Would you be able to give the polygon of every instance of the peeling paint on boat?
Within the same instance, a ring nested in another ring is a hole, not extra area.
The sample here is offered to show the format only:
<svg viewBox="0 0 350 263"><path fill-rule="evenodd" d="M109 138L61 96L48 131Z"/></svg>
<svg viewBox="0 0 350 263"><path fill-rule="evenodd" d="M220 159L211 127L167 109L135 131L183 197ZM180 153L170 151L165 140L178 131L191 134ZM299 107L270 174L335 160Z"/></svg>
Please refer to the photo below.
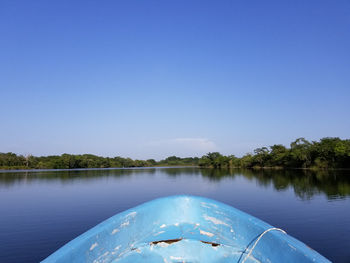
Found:
<svg viewBox="0 0 350 263"><path fill-rule="evenodd" d="M137 212L135 211L131 212L130 213L125 216L127 217L135 217L137 214Z"/></svg>
<svg viewBox="0 0 350 263"><path fill-rule="evenodd" d="M113 235L120 231L118 228L117 228L113 229L113 230L111 234Z"/></svg>
<svg viewBox="0 0 350 263"><path fill-rule="evenodd" d="M154 236L161 235L159 234L165 233L165 231L161 231L159 232L154 234Z"/></svg>
<svg viewBox="0 0 350 263"><path fill-rule="evenodd" d="M211 209L212 207L207 204L208 203L202 202L201 201L201 206L205 208Z"/></svg>
<svg viewBox="0 0 350 263"><path fill-rule="evenodd" d="M215 235L212 233L201 230L200 229L200 234L203 235L204 235L211 237Z"/></svg>
<svg viewBox="0 0 350 263"><path fill-rule="evenodd" d="M176 260L179 261L179 260L183 261L184 259L182 257L170 256L171 261L172 260Z"/></svg>
<svg viewBox="0 0 350 263"><path fill-rule="evenodd" d="M197 262L205 263L220 262L224 263L241 262L247 257L253 244L257 237L272 226L262 221L234 208L216 201L199 197L175 196L155 200L116 215L93 228L70 242L43 261L45 263L64 263L68 262L83 263L127 263L131 262L156 263L164 263ZM245 262L248 263L294 262L303 263L318 262L329 263L329 261L316 252L310 249L304 244L288 235L277 231L272 231L264 235Z"/></svg>
<svg viewBox="0 0 350 263"><path fill-rule="evenodd" d="M209 216L205 214L204 216L203 214L204 219L210 221L215 224L218 225L220 225L231 226L226 223L214 217Z"/></svg>
<svg viewBox="0 0 350 263"><path fill-rule="evenodd" d="M157 243L157 245L164 248L168 246L169 246L169 244L165 242L161 242Z"/></svg>
<svg viewBox="0 0 350 263"><path fill-rule="evenodd" d="M288 244L288 246L295 250L296 250L296 248L290 244Z"/></svg>
<svg viewBox="0 0 350 263"><path fill-rule="evenodd" d="M95 243L91 245L90 250L91 251L96 247L98 246L98 243Z"/></svg>
<svg viewBox="0 0 350 263"><path fill-rule="evenodd" d="M128 221L124 222L119 226L122 228L127 226L131 223Z"/></svg>

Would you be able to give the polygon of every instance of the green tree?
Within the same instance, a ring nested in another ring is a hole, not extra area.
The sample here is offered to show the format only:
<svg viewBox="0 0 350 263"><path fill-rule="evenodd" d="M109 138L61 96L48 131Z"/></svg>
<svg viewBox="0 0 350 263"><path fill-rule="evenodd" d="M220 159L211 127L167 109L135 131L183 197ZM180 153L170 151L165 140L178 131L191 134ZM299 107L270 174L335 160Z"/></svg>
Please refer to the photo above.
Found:
<svg viewBox="0 0 350 263"><path fill-rule="evenodd" d="M288 164L288 157L289 153L288 149L284 146L280 144L276 144L272 146L270 146L271 151L270 152L270 160L271 166L287 166Z"/></svg>
<svg viewBox="0 0 350 263"><path fill-rule="evenodd" d="M254 165L256 165L260 167L264 167L267 162L268 162L269 158L269 151L267 147L261 147L263 148L258 148L254 150L255 155L253 157L253 161Z"/></svg>
<svg viewBox="0 0 350 263"><path fill-rule="evenodd" d="M299 138L292 142L291 144L290 155L290 159L291 161L290 165L294 167L301 167L303 168L310 167L312 159L311 158L311 148L312 144L310 142L303 138Z"/></svg>

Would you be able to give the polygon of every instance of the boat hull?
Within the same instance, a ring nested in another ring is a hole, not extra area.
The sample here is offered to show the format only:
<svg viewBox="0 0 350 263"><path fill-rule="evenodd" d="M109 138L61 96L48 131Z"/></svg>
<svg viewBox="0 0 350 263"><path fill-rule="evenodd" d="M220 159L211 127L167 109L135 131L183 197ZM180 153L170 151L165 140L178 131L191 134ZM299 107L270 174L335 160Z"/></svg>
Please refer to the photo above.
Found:
<svg viewBox="0 0 350 263"><path fill-rule="evenodd" d="M187 262L199 262L203 263L222 262L308 262L330 262L321 255L296 239L280 231L275 230L263 232L274 227L252 216L225 204L206 198L190 196L172 196L154 200L113 216L65 245L42 262L46 263L53 262L57 263L66 262L150 262L154 263Z"/></svg>

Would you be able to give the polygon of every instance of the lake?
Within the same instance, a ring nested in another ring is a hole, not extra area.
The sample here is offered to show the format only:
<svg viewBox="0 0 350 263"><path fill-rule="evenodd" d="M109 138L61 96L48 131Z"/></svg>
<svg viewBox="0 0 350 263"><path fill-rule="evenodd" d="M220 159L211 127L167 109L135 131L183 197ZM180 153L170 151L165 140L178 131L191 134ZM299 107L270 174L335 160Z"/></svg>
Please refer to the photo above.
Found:
<svg viewBox="0 0 350 263"><path fill-rule="evenodd" d="M272 225L283 229L289 234L300 240L334 262L350 262L350 171L321 171L317 172L298 170L243 170L235 169L227 170L203 169L191 167L176 168L101 169L19 172L0 172L0 262L38 262L72 239L104 220L122 211L158 197L181 194L187 194L207 197L226 203L265 221Z"/></svg>

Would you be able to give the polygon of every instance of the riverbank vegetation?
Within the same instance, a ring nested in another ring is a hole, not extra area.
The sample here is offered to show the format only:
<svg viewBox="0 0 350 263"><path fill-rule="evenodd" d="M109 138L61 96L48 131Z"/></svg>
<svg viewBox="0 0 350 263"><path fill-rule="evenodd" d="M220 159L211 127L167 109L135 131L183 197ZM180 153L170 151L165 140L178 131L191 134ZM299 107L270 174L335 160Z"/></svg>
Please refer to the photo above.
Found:
<svg viewBox="0 0 350 263"><path fill-rule="evenodd" d="M0 169L67 169L90 168L116 168L139 167L169 166L198 166L199 157L191 158L193 157L183 158L172 156L158 162L153 159L143 160L134 160L130 158L116 157L102 157L90 154L77 155L67 154L48 156L44 156L38 157L30 155L26 156L21 155L17 155L13 153L0 153Z"/></svg>
<svg viewBox="0 0 350 263"><path fill-rule="evenodd" d="M285 147L284 145L278 144L268 147L264 147L255 149L253 154L247 154L240 158L233 156L224 156L217 152L209 153L201 158L199 161L199 166L205 167L222 168L237 167L246 168L310 168L317 169L340 168L350 168L350 140L342 140L339 138L328 138L323 138L319 141L314 141L310 142L303 138L299 138L290 144L289 148Z"/></svg>
<svg viewBox="0 0 350 263"><path fill-rule="evenodd" d="M303 138L299 138L290 144L289 148L280 144L255 149L253 153L249 153L241 157L237 157L233 155L226 156L216 152L208 153L200 158L194 157L180 158L182 157L171 156L163 160L157 161L153 159L143 160L134 160L130 158L116 157L102 157L90 154L77 155L67 154L48 156L42 156L38 157L30 155L25 156L12 153L0 153L0 169L65 169L88 168L137 167L168 166L196 166L218 168L230 168L234 167L247 168L312 168L317 169L340 168L350 168L350 140L343 140L339 138L332 138L328 137L320 140L310 142Z"/></svg>

